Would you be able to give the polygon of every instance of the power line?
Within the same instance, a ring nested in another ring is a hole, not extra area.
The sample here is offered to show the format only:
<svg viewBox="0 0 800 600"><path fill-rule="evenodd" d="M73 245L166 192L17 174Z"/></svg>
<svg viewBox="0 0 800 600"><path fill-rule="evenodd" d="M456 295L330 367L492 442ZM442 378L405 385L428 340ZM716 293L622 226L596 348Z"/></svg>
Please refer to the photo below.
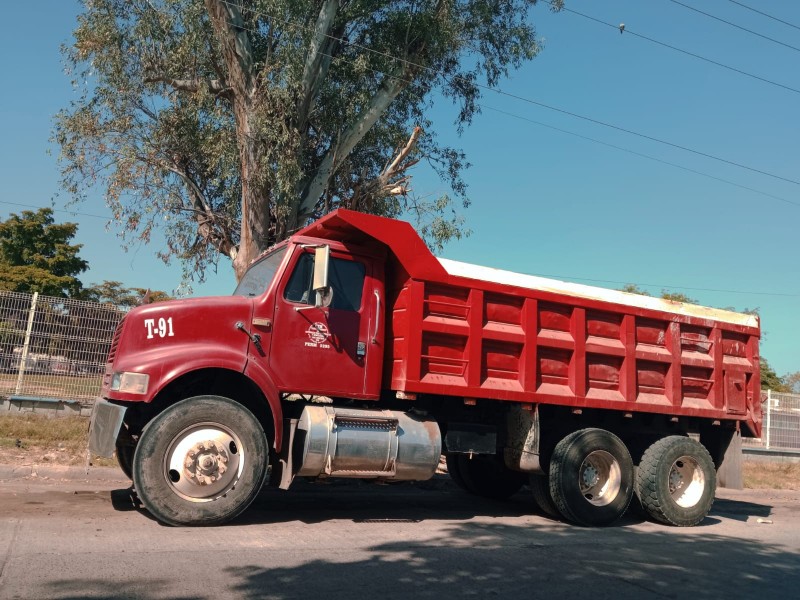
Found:
<svg viewBox="0 0 800 600"><path fill-rule="evenodd" d="M793 50L800 52L800 48L791 45L781 41L762 34L726 20L676 0L668 0L668 1L692 11L699 13L710 18L759 37Z"/></svg>
<svg viewBox="0 0 800 600"><path fill-rule="evenodd" d="M480 107L484 108L544 127L608 147L689 172L767 197L795 206L800 206L800 203L719 177L688 167L620 146L537 121L533 119L499 109L480 103L475 104ZM372 68L366 67L370 71L408 84L413 83L409 80L387 74ZM333 60L347 62L352 64L354 62L342 57L335 57L328 54L320 53L324 56ZM242 28L255 34L254 29ZM270 18L268 15L261 15Z"/></svg>
<svg viewBox="0 0 800 600"><path fill-rule="evenodd" d="M624 34L633 36L700 60L719 67L787 90L796 93L800 93L800 89L795 88L714 60L684 49L633 31L627 25L624 29ZM621 26L610 23L597 18L563 6L562 10L606 26L618 31ZM551 4L548 0L542 0L544 3Z"/></svg>
<svg viewBox="0 0 800 600"><path fill-rule="evenodd" d="M760 10L754 8L736 0L728 0L731 2L739 6L761 15L786 25L794 28L800 30L800 26L794 24L769 14Z"/></svg>
<svg viewBox="0 0 800 600"><path fill-rule="evenodd" d="M60 212L78 216L83 216L97 218L107 220L107 221L113 218L109 216L104 216L61 209L57 209L50 207L44 207L21 203L6 201L0 201L0 204L4 204L39 210L46 208L48 208L54 212Z"/></svg>
<svg viewBox="0 0 800 600"><path fill-rule="evenodd" d="M792 205L800 207L800 202L796 202L764 191L753 188L722 178L688 167L620 146L577 133L572 131L557 127L513 113L483 104L477 104L483 108L553 130L627 153L676 168L717 181Z"/></svg>
<svg viewBox="0 0 800 600"><path fill-rule="evenodd" d="M569 276L551 275L534 275L553 279L585 281L599 283L608 283L618 285L631 285L654 288L660 288L664 290L672 289L721 293L763 296L786 297L800 297L800 294L793 293L753 291L723 289L680 286L646 283L635 283L622 281L601 279Z"/></svg>
<svg viewBox="0 0 800 600"><path fill-rule="evenodd" d="M676 143L665 140L598 119L567 110L497 88L471 81L466 81L459 77L452 77L451 82L463 81L469 85L520 101L615 130L700 156L796 185L800 185L800 181L763 170ZM401 63L439 75L447 79L447 75L433 68L420 64L341 38L325 33L325 37L362 50L388 58ZM281 19L277 19L266 13L255 13L270 20L277 20L293 26L308 30L308 26ZM244 28L241 28L256 33L255 30ZM223 0L225 4L231 4Z"/></svg>

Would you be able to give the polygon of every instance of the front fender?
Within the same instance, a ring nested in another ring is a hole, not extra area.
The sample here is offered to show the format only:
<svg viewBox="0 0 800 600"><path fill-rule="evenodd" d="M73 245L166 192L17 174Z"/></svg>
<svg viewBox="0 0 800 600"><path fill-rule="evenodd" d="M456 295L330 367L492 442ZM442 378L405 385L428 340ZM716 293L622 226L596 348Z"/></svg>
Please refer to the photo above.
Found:
<svg viewBox="0 0 800 600"><path fill-rule="evenodd" d="M198 353L196 344L173 344L166 348L155 348L151 350L137 353L122 364L115 365L116 370L149 374L148 391L144 394L138 394L107 390L105 394L109 399L131 402L141 402L150 403L168 384L187 373L207 368L226 369L243 373L247 360L241 351L222 346L206 348L206 352Z"/></svg>
<svg viewBox="0 0 800 600"><path fill-rule="evenodd" d="M258 363L251 360L247 362L243 374L256 384L261 390L267 399L273 416L274 426L275 448L276 452L280 452L282 448L283 434L283 413L282 406L280 402L280 394L270 374Z"/></svg>

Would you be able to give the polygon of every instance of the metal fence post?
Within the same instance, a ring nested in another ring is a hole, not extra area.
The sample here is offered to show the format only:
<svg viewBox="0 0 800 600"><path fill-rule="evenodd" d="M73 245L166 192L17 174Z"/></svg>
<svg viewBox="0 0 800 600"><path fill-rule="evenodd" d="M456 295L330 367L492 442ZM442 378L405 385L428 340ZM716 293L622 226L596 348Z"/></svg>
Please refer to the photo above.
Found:
<svg viewBox="0 0 800 600"><path fill-rule="evenodd" d="M767 389L767 404L766 421L765 428L766 432L765 437L765 446L768 450L770 447L770 438L771 416L771 406L772 402L771 397L771 390Z"/></svg>
<svg viewBox="0 0 800 600"><path fill-rule="evenodd" d="M26 330L23 347L21 354L17 380L15 391L15 394L19 395L22 389L22 385L28 356L29 353L30 341L38 297L38 292L34 292L32 296L31 305L29 311Z"/></svg>

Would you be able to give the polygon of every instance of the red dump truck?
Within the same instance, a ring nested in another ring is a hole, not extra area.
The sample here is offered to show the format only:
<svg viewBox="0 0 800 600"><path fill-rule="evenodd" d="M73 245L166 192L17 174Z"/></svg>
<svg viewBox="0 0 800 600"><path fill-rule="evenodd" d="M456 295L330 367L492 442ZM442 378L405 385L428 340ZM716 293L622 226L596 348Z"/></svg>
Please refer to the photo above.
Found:
<svg viewBox="0 0 800 600"><path fill-rule="evenodd" d="M502 500L527 485L543 512L583 525L608 525L623 515L632 500L658 521L681 526L695 525L708 514L715 494L716 472L734 435L760 436L759 320L754 316L503 271L435 258L408 223L338 209L262 254L249 268L231 297L198 298L152 304L133 309L116 328L101 392L92 416L90 448L96 455L117 456L144 506L161 522L176 525L223 524L243 512L265 484L287 489L295 478L348 477L387 481L425 480L433 476L444 453L451 478L467 492Z"/></svg>

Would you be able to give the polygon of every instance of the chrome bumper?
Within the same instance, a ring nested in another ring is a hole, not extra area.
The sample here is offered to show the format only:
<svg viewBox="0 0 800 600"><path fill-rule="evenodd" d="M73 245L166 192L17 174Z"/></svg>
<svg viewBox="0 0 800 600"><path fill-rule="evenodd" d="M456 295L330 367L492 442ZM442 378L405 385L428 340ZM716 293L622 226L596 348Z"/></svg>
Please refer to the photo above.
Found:
<svg viewBox="0 0 800 600"><path fill-rule="evenodd" d="M96 456L111 457L116 449L116 443L123 420L126 408L98 398L95 403L92 411L89 434L89 451Z"/></svg>

